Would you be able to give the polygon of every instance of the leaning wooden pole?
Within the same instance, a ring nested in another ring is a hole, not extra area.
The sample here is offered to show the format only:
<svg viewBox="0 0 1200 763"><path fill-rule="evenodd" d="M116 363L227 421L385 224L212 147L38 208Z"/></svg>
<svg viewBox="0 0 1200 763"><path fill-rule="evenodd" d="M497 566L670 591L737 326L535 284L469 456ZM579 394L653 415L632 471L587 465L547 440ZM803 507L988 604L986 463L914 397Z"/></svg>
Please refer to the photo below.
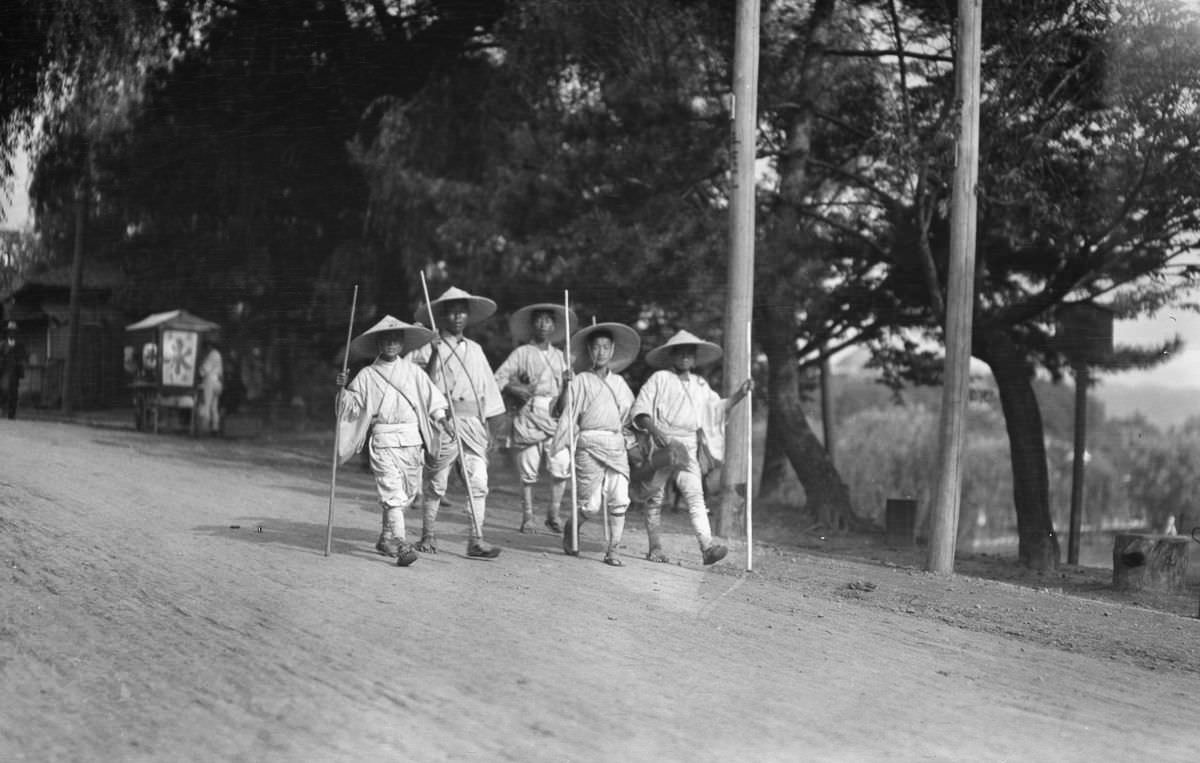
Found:
<svg viewBox="0 0 1200 763"><path fill-rule="evenodd" d="M965 444L965 416L968 399L974 293L976 222L976 192L978 169L981 35L981 0L958 0L960 24L957 57L957 91L961 108L956 161L952 187L950 252L946 301L947 309L945 333L946 357L939 435L939 477L931 514L930 539L927 569L936 573L953 574Z"/></svg>
<svg viewBox="0 0 1200 763"><path fill-rule="evenodd" d="M723 385L727 392L738 389L745 380L750 350L744 326L752 319L755 227L755 179L758 63L760 8L760 0L738 0L737 11L733 89L733 130L732 134L733 180L730 209L730 254L728 264L728 295L723 327L725 354ZM717 517L717 532L728 537L741 535L745 522L743 496L749 494L746 482L748 453L745 449L748 423L743 416L734 416L726 423L725 452Z"/></svg>
<svg viewBox="0 0 1200 763"><path fill-rule="evenodd" d="M337 473L339 462L339 451L341 419L340 415L336 415L332 461L328 515L327 528L324 551L324 555L328 557L331 552ZM353 291L352 301L342 368L342 375L346 374L348 370L348 361L353 333L353 327L356 308L358 285L356 284Z"/></svg>

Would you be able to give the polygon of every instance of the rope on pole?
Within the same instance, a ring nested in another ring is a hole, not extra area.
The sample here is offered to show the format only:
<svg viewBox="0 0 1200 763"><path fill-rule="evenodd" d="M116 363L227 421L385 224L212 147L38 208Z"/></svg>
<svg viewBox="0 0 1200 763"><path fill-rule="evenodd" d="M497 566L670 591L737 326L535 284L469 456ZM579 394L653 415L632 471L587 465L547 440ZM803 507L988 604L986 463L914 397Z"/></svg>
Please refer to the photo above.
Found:
<svg viewBox="0 0 1200 763"><path fill-rule="evenodd" d="M331 552L332 534L336 488L336 481L339 457L339 450L341 418L335 411L335 434L333 448L330 490L328 512L327 528L324 551L324 556L328 557ZM353 328L357 299L358 287L356 283L353 290L352 303L342 367L342 375L346 374L348 369L348 360L353 332Z"/></svg>

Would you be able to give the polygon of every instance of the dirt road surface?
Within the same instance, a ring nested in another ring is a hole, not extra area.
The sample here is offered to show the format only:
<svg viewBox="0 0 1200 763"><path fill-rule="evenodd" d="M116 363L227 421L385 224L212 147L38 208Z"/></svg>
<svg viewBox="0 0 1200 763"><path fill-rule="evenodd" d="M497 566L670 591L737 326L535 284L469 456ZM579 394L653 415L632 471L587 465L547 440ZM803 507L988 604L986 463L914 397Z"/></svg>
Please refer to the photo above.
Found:
<svg viewBox="0 0 1200 763"><path fill-rule="evenodd" d="M716 567L704 568L680 519L670 547L679 564L644 562L645 538L632 516L619 570L600 563L599 527L585 526L582 558L564 557L555 536L517 534L519 515L512 479L497 477L488 512L489 540L506 549L495 562L467 559L462 504L443 510L442 551L401 570L371 550L379 524L371 479L353 464L339 471L333 554L323 556L331 468L328 441L202 440L21 419L0 424L0 680L0 761L680 760L685 761L901 760L988 761L1196 760L1195 698L1200 695L1200 620L1036 588L766 546L756 549L755 572L746 574L742 548Z"/></svg>

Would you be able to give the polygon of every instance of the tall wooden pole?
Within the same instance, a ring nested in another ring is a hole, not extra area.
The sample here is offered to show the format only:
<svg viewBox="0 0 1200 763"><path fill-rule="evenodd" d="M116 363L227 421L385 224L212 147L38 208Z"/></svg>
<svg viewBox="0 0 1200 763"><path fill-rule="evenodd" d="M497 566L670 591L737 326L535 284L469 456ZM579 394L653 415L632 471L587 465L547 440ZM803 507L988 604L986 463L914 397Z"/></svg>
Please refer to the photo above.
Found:
<svg viewBox="0 0 1200 763"><path fill-rule="evenodd" d="M336 490L336 481L339 462L339 455L341 420L340 410L336 413L331 471L331 476L326 537L324 549L324 556L328 557L331 552ZM354 284L352 302L341 371L344 376L348 371L348 361L353 334L353 327L357 303L358 285ZM343 390L339 388L338 394L339 400Z"/></svg>
<svg viewBox="0 0 1200 763"><path fill-rule="evenodd" d="M834 412L832 397L832 372L829 354L823 354L821 359L819 381L821 405L822 428L825 448L831 465L835 465L835 449L836 451Z"/></svg>
<svg viewBox="0 0 1200 763"><path fill-rule="evenodd" d="M1074 368L1075 387L1073 477L1070 504L1068 550L1068 564L1075 565L1079 564L1079 554L1081 523L1085 476L1087 398L1090 374L1086 362L1077 361Z"/></svg>
<svg viewBox="0 0 1200 763"><path fill-rule="evenodd" d="M745 327L752 320L755 228L755 179L758 63L760 10L759 0L737 0L737 11L733 92L732 175L730 226L731 249L728 266L728 296L723 326L725 349L723 384L727 395L739 388L746 378L750 352L749 341ZM744 528L745 507L740 494L747 490L746 478L749 453L745 452L749 426L745 416L729 416L725 434L725 452L717 524L717 533L731 537L740 535Z"/></svg>
<svg viewBox="0 0 1200 763"><path fill-rule="evenodd" d="M960 24L957 57L957 88L961 111L951 203L951 230L945 337L946 355L944 386L939 431L939 478L931 515L930 539L927 570L948 575L953 572L962 478L966 406L968 402L974 287L976 224L976 189L978 173L980 67L981 47L981 0L958 0Z"/></svg>

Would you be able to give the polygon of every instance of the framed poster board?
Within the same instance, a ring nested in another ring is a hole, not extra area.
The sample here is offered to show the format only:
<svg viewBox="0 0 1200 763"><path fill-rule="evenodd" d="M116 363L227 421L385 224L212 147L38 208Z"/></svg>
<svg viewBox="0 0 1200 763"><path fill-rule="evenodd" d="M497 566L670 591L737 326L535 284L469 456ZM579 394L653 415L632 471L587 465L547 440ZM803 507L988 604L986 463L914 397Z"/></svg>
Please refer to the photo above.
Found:
<svg viewBox="0 0 1200 763"><path fill-rule="evenodd" d="M194 331L171 329L163 329L162 334L161 380L163 386L193 388L195 384L198 348L198 333Z"/></svg>

